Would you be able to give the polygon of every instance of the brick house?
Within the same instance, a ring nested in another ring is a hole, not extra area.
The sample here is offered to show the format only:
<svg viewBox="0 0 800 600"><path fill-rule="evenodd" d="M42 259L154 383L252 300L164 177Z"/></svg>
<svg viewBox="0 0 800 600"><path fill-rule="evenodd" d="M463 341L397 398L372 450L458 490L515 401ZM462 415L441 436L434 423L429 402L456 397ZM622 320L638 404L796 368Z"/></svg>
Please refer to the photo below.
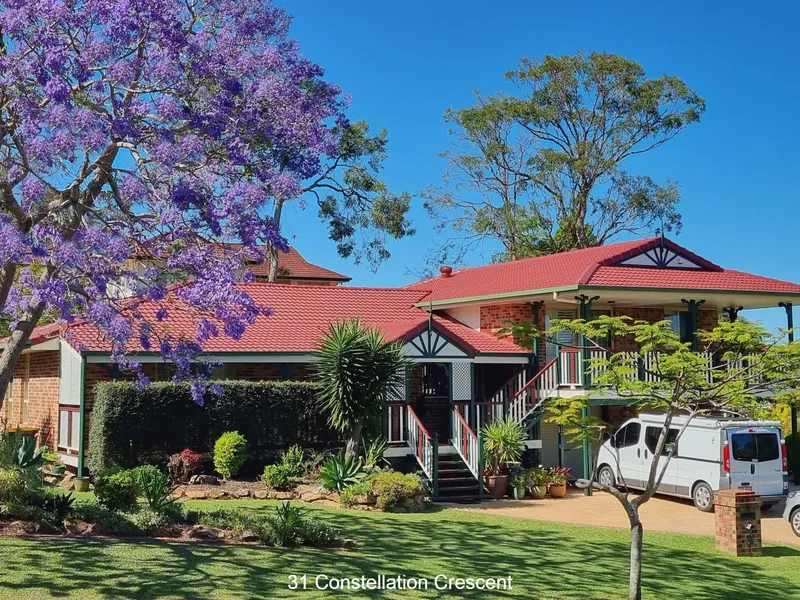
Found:
<svg viewBox="0 0 800 600"><path fill-rule="evenodd" d="M421 469L434 483L438 480L438 458L455 455L472 481L453 484L450 495L461 495L477 487L479 431L482 424L508 414L526 426L529 446L543 465L568 465L579 478L590 465L587 449L570 447L556 426L541 420L547 399L590 393L591 381L582 368L585 352L569 334L534 341L533 352L496 335L510 321L530 321L545 330L553 319L623 315L651 322L667 320L685 342L695 344L695 331L712 328L720 317L735 318L740 310L784 306L800 301L800 285L720 267L665 238L651 238L529 259L453 271L443 266L441 275L400 288L374 288L253 283L243 286L259 303L273 307L273 316L258 319L238 341L219 336L206 343L207 358L223 363L215 375L220 378L260 380L309 378L313 349L330 322L354 316L399 341L416 363L407 376L406 384L387 398L384 430L391 444L389 455L415 457ZM40 443L56 444L67 463L82 471L95 383L121 377L112 363L106 342L97 330L84 322L65 331L54 325L37 328L16 371L13 385L2 409L10 424L25 422L39 429ZM630 408L599 393L592 401L593 413L614 425L630 417ZM153 381L169 377L159 356L131 346L130 351L144 366ZM637 349L633 339L612 339L595 352L625 352ZM195 323L172 307L173 329L193 335Z"/></svg>

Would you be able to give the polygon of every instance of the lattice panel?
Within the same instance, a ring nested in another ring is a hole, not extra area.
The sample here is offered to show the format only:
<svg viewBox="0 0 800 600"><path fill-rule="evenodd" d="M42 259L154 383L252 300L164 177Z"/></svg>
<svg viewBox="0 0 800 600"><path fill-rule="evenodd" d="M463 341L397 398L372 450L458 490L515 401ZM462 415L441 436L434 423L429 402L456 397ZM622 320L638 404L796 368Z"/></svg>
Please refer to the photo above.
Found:
<svg viewBox="0 0 800 600"><path fill-rule="evenodd" d="M452 365L452 395L454 401L470 400L472 395L472 371L470 363L453 362Z"/></svg>

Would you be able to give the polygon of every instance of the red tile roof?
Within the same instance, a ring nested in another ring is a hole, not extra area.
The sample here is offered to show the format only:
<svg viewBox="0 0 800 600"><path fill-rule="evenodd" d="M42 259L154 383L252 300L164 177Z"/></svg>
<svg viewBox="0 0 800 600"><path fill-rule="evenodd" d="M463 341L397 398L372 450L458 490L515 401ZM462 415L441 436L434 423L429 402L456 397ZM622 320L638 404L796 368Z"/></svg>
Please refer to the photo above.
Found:
<svg viewBox="0 0 800 600"><path fill-rule="evenodd" d="M626 288L646 287L651 288L741 291L756 291L770 293L800 294L800 285L775 279L724 269L669 240L663 240L664 244L702 267L702 269L657 268L616 266L617 263L661 244L661 237L630 241L533 258L457 270L449 277L436 277L411 284L404 289L430 290L430 294L424 298L425 302L450 301L487 296L499 296L573 286L604 286Z"/></svg>
<svg viewBox="0 0 800 600"><path fill-rule="evenodd" d="M308 286L280 284L253 283L240 285L258 304L271 307L272 315L259 317L238 341L222 335L205 342L204 349L208 353L231 352L307 353L314 350L330 323L346 318L360 318L364 323L382 330L389 339L407 339L428 326L428 312L415 306L428 293L420 290L381 288ZM477 331L446 317L435 315L434 320L437 329L469 353L527 353L524 349L506 340L498 340L493 335ZM171 297L166 302L170 317L156 326L170 330L173 336L194 339L198 318ZM71 344L83 351L108 351L109 347L100 330L88 323L79 323L68 328L65 335ZM139 309L147 321L155 322L155 311L166 303L144 303ZM34 338L41 340L45 334L55 338L64 328L49 325L34 331ZM129 352L143 351L138 342L127 348Z"/></svg>
<svg viewBox="0 0 800 600"><path fill-rule="evenodd" d="M295 279L328 280L343 282L351 281L350 277L308 262L294 247L290 247L288 253L278 252L278 279ZM258 277L267 277L269 273L269 260L262 263L248 265L248 270Z"/></svg>

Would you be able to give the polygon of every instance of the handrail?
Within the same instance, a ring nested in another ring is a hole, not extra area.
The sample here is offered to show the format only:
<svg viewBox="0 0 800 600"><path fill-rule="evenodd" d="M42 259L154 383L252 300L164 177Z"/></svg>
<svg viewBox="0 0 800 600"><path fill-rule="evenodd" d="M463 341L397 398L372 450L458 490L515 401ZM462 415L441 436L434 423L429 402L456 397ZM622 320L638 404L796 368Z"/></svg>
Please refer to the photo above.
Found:
<svg viewBox="0 0 800 600"><path fill-rule="evenodd" d="M454 406L452 418L452 444L473 475L480 481L480 450L478 437L456 407Z"/></svg>
<svg viewBox="0 0 800 600"><path fill-rule="evenodd" d="M408 405L406 410L407 420L407 441L423 471L430 481L432 486L432 495L435 499L438 494L438 439L436 434L431 435L421 421L412 407Z"/></svg>

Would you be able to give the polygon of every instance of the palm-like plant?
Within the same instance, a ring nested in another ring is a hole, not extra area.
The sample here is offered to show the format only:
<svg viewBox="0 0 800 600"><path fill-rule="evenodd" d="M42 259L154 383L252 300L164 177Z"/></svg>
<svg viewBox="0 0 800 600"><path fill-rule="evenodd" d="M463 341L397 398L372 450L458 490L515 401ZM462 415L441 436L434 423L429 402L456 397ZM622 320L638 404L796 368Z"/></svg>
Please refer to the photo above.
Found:
<svg viewBox="0 0 800 600"><path fill-rule="evenodd" d="M525 428L510 417L503 420L493 422L484 426L482 433L484 441L484 454L488 472L492 475L500 475L504 470L509 462L516 462L520 460L524 449Z"/></svg>
<svg viewBox="0 0 800 600"><path fill-rule="evenodd" d="M331 324L315 353L315 372L320 384L320 400L328 414L329 423L334 429L347 433L346 455L357 456L362 431L365 426L380 416L383 400L391 390L405 383L405 369L412 363L403 353L399 343L386 340L381 332L366 326L357 320L345 320Z"/></svg>

